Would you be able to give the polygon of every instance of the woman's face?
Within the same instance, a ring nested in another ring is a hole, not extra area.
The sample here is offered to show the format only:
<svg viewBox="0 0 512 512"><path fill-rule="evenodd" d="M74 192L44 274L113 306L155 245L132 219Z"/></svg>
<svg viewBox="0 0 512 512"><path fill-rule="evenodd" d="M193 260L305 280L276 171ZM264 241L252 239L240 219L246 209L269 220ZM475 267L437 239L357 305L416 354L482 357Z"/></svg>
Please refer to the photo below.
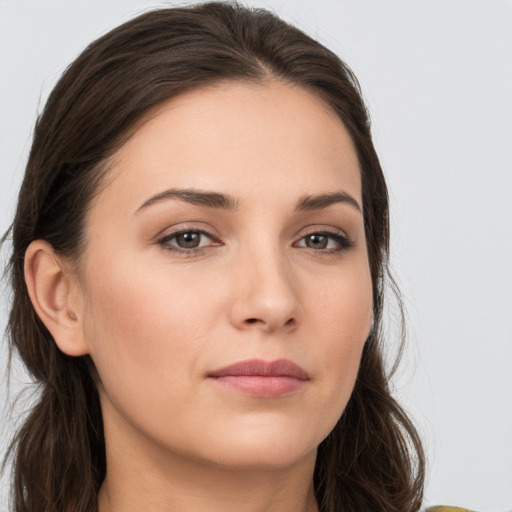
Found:
<svg viewBox="0 0 512 512"><path fill-rule="evenodd" d="M327 436L341 415L353 389L363 346L371 326L372 290L363 223L360 172L354 147L344 126L320 99L300 88L278 83L255 85L230 83L186 93L162 106L114 156L109 173L87 216L87 240L79 291L83 304L81 315L84 338L101 380L99 386L108 445L121 438L125 450L142 446L149 451L225 467L282 467L315 454L318 444Z"/></svg>

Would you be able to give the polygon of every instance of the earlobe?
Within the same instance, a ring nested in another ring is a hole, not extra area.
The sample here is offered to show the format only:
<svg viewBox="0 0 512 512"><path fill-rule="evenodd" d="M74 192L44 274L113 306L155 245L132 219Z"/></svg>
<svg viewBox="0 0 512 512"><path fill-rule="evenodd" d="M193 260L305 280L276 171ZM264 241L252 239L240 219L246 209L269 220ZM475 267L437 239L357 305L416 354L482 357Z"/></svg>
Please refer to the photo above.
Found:
<svg viewBox="0 0 512 512"><path fill-rule="evenodd" d="M49 243L43 240L35 240L29 246L25 254L25 262L24 266L25 280L31 301L38 316L52 335L60 350L70 356L80 356L89 353L80 319L81 315L80 308L72 288L76 285L72 276L65 271L64 263Z"/></svg>

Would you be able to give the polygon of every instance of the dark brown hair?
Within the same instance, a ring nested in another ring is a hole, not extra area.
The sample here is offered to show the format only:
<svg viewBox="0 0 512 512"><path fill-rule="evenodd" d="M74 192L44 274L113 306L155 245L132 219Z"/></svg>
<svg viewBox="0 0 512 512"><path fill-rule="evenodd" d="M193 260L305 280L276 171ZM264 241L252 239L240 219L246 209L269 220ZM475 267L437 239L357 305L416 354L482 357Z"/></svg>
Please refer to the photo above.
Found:
<svg viewBox="0 0 512 512"><path fill-rule="evenodd" d="M322 512L415 512L421 505L425 460L416 430L391 395L381 353L381 324L389 245L388 196L382 170L372 142L369 119L355 76L337 56L314 40L266 10L245 8L238 4L213 2L184 8L169 8L148 12L116 28L90 45L68 68L52 92L38 121L12 228L13 250L9 266L14 296L8 327L11 350L18 353L41 390L38 399L10 447L14 465L13 507L16 512L90 512L97 509L97 494L106 472L105 448L101 410L94 378L94 365L88 356L74 358L61 353L31 305L24 279L24 258L27 247L34 239L46 239L58 253L78 262L86 241L84 217L108 167L106 163L150 110L182 92L226 80L263 83L275 80L301 87L321 97L339 117L351 135L360 162L365 229L374 294L374 324L365 345L355 389L339 422L319 447L314 479L317 501Z"/></svg>

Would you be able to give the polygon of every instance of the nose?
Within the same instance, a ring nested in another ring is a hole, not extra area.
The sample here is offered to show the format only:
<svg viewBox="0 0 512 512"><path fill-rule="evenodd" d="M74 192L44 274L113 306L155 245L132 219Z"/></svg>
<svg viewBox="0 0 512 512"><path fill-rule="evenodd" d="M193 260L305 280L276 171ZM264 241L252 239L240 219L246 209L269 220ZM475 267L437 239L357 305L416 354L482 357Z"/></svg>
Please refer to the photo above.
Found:
<svg viewBox="0 0 512 512"><path fill-rule="evenodd" d="M257 329L269 333L283 329L288 332L296 328L300 324L302 311L296 286L296 282L293 277L290 265L278 254L254 254L237 265L233 272L234 276L233 284L234 290L230 314L231 323L240 330L246 330Z"/></svg>

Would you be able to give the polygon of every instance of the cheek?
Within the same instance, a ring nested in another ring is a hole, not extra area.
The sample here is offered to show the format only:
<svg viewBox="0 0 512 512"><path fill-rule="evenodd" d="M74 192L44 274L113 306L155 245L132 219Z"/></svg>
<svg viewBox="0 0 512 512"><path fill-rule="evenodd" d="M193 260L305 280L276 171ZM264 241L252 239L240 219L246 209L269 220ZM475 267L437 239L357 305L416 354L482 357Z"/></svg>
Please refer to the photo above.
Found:
<svg viewBox="0 0 512 512"><path fill-rule="evenodd" d="M316 319L313 328L322 335L317 337L320 345L316 352L318 359L318 378L323 380L324 400L332 406L328 414L332 416L330 421L333 425L339 419L350 397L358 373L362 351L371 327L373 308L372 285L369 270L363 267L345 273L343 278L332 280L333 286L316 301L311 303L312 317Z"/></svg>
<svg viewBox="0 0 512 512"><path fill-rule="evenodd" d="M209 301L207 283L184 283L176 275L172 279L164 272L158 273L141 265L125 260L123 265L113 265L109 269L105 261L98 275L102 276L101 280L89 279L88 304L85 319L85 333L91 348L91 356L97 367L105 389L113 393L121 393L135 382L142 392L152 393L173 375L174 384L169 390L177 387L197 370L206 336L215 318L215 301Z"/></svg>
<svg viewBox="0 0 512 512"><path fill-rule="evenodd" d="M313 297L310 306L312 318L315 318L320 332L325 331L331 341L330 346L336 350L351 352L353 350L357 353L368 336L373 312L373 305L372 284L369 269L362 265L355 265L343 270L343 273L325 281L327 290L322 294Z"/></svg>

